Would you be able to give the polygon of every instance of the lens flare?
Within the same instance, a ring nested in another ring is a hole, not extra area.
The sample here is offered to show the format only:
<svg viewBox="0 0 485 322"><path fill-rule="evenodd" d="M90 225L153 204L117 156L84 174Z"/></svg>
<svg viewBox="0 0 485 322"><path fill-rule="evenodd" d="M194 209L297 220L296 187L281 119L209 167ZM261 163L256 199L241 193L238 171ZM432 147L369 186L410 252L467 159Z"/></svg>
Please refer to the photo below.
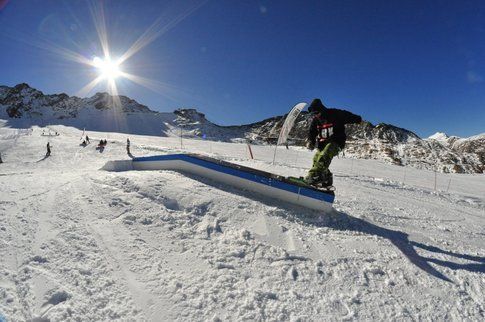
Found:
<svg viewBox="0 0 485 322"><path fill-rule="evenodd" d="M92 65L98 69L102 78L109 80L114 80L122 74L119 63L117 61L113 61L108 57L104 57L106 58L102 59L98 57L94 57L92 63Z"/></svg>

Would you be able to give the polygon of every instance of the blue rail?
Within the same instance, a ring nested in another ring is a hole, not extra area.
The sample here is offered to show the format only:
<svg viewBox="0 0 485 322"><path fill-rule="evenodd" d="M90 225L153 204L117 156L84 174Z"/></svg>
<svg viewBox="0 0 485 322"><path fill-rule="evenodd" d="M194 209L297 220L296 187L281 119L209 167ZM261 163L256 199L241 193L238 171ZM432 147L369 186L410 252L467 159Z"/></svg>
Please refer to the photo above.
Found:
<svg viewBox="0 0 485 322"><path fill-rule="evenodd" d="M239 165L196 154L173 154L169 155L163 155L144 157L135 157L132 162L145 162L178 160L194 164L198 166L230 175L254 182L290 192L317 200L329 203L333 203L335 197L333 191L322 191L315 188L311 188L305 185L301 185L289 181L284 177L270 173Z"/></svg>

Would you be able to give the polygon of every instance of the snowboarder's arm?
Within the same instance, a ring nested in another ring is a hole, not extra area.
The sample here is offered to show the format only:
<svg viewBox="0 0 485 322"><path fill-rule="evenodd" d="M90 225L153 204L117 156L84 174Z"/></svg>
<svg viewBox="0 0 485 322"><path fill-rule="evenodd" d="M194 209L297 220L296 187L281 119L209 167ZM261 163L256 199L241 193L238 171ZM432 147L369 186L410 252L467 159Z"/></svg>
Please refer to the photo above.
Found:
<svg viewBox="0 0 485 322"><path fill-rule="evenodd" d="M314 118L311 123L308 133L307 140L307 142L311 142L314 143L318 134L317 122L316 118Z"/></svg>
<svg viewBox="0 0 485 322"><path fill-rule="evenodd" d="M312 150L315 148L316 138L318 134L318 122L316 118L313 118L313 119L310 125L307 138L305 143L306 147L310 150Z"/></svg>
<svg viewBox="0 0 485 322"><path fill-rule="evenodd" d="M345 124L354 123L359 123L362 121L362 117L360 116L344 110L339 110L339 120Z"/></svg>

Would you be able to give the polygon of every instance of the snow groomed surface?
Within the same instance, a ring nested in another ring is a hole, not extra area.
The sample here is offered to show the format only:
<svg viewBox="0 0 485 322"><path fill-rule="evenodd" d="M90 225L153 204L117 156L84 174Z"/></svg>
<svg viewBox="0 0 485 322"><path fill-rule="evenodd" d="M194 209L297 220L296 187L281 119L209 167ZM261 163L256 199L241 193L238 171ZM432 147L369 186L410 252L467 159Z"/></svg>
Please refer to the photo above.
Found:
<svg viewBox="0 0 485 322"><path fill-rule="evenodd" d="M269 197L312 209L323 211L331 211L333 202L335 197L332 191L325 192L314 188L310 188L302 184L291 182L284 177L274 174L200 155L194 154L172 154L168 155L163 155L144 157L138 157L133 159L133 169L138 170L175 170L190 173L211 179L250 191L256 192Z"/></svg>

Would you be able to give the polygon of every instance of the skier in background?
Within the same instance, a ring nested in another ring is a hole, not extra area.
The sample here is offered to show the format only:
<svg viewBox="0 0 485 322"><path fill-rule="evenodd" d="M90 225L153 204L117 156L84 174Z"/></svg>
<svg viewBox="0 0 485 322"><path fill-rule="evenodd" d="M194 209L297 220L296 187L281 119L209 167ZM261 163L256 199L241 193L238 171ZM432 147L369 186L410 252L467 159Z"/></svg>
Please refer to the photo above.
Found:
<svg viewBox="0 0 485 322"><path fill-rule="evenodd" d="M329 169L330 164L334 156L338 155L339 151L344 149L346 139L345 128L345 124L356 123L361 123L362 117L343 110L326 108L320 99L314 99L307 110L314 115L314 117L310 126L306 143L307 148L313 150L316 146L317 151L313 159L313 164L308 174L305 178L305 182L311 185L331 186L333 183L333 176Z"/></svg>
<svg viewBox="0 0 485 322"><path fill-rule="evenodd" d="M51 151L50 144L48 141L47 146L46 158L47 157L51 155Z"/></svg>
<svg viewBox="0 0 485 322"><path fill-rule="evenodd" d="M130 152L130 141L128 137L127 139L127 143L126 145L127 153L128 155L132 154Z"/></svg>

